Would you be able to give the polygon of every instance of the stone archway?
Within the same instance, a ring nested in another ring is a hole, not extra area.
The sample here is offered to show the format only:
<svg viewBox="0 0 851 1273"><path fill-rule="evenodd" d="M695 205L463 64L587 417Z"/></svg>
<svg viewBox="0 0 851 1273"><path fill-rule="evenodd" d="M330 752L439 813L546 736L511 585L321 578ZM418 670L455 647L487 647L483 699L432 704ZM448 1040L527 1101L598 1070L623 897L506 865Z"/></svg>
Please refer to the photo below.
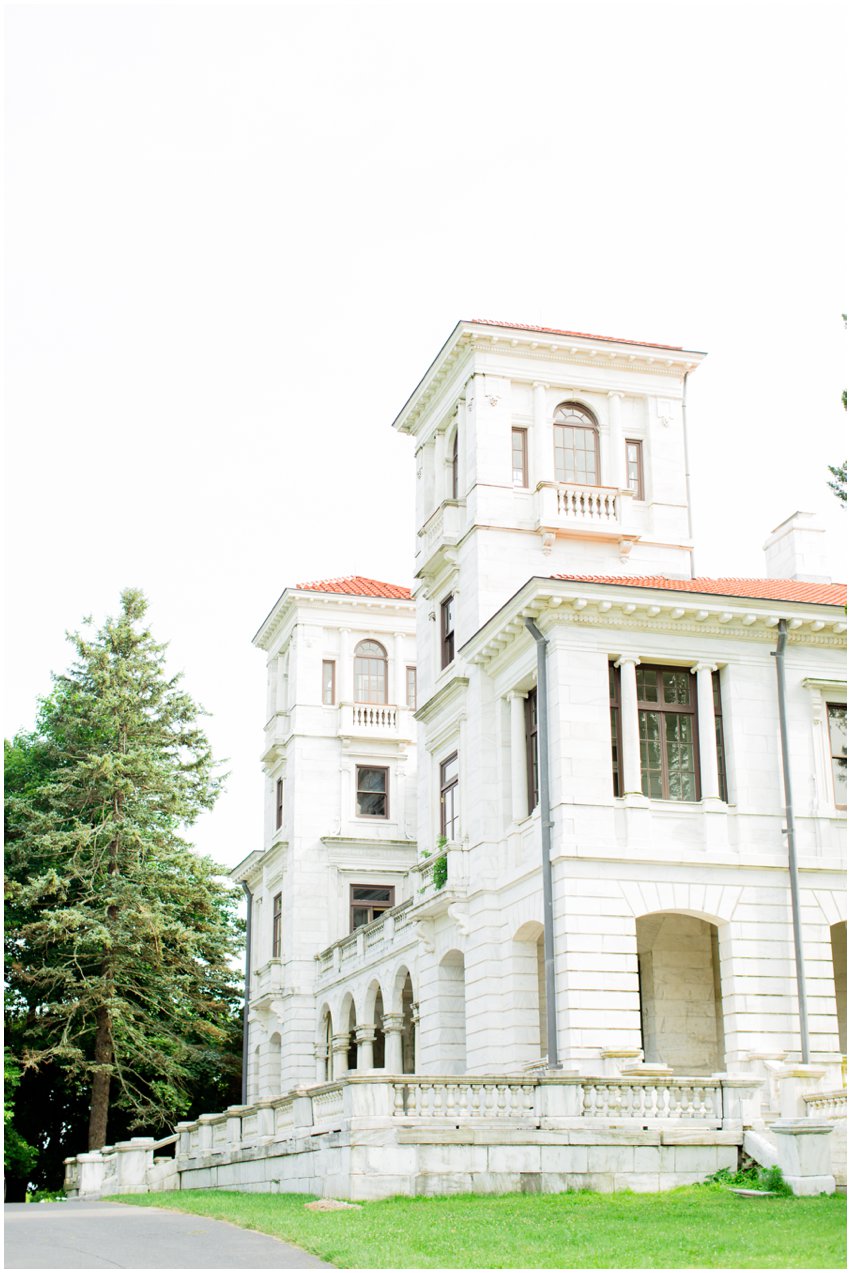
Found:
<svg viewBox="0 0 851 1273"><path fill-rule="evenodd" d="M706 1075L723 1070L725 1050L717 925L707 920L679 912L658 912L636 918L636 929L641 1009L642 1043L646 1061L670 1065L676 1073Z"/></svg>
<svg viewBox="0 0 851 1273"><path fill-rule="evenodd" d="M539 1061L547 1056L546 992L543 925L536 921L528 921L517 930L511 943L511 1015L513 1023L512 1040L516 1064L523 1065Z"/></svg>
<svg viewBox="0 0 851 1273"><path fill-rule="evenodd" d="M464 955L459 950L451 950L441 960L438 969L439 1066L440 1073L449 1074L465 1074L467 1065L466 1052L466 996Z"/></svg>

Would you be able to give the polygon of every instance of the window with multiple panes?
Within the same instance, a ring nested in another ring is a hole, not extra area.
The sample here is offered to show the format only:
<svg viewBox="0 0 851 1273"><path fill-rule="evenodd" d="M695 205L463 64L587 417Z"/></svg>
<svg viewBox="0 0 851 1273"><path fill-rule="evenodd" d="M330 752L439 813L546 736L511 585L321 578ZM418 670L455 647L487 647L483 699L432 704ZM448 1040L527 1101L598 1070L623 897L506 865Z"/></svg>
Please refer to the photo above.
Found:
<svg viewBox="0 0 851 1273"><path fill-rule="evenodd" d="M335 688L335 662L332 660L323 660L322 665L322 701L323 705L334 705L336 701Z"/></svg>
<svg viewBox="0 0 851 1273"><path fill-rule="evenodd" d="M513 485L517 487L528 487L528 457L527 430L523 428L512 428L511 432L512 446L512 475Z"/></svg>
<svg viewBox="0 0 851 1273"><path fill-rule="evenodd" d="M626 450L626 484L637 500L644 500L643 446L641 440L626 440L625 446Z"/></svg>
<svg viewBox="0 0 851 1273"><path fill-rule="evenodd" d="M277 829L281 829L283 822L283 799L284 785L283 778L279 778L276 783L275 827Z"/></svg>
<svg viewBox="0 0 851 1273"><path fill-rule="evenodd" d="M447 666L454 660L455 644L455 597L451 594L442 602L440 611L441 631L441 669Z"/></svg>
<svg viewBox="0 0 851 1273"><path fill-rule="evenodd" d="M459 773L458 754L457 751L440 764L440 833L450 842L458 839L460 826L459 819Z"/></svg>
<svg viewBox="0 0 851 1273"><path fill-rule="evenodd" d="M357 703L383 704L387 703L387 655L383 646L375 640L363 640L355 648L354 669L354 698Z"/></svg>
<svg viewBox="0 0 851 1273"><path fill-rule="evenodd" d="M564 403L555 410L553 427L555 458L555 481L599 486L599 440L597 422L589 410L574 403Z"/></svg>
<svg viewBox="0 0 851 1273"><path fill-rule="evenodd" d="M636 670L642 785L643 792L648 797L667 800L696 801L700 799L697 735L695 677L686 669L667 667L639 666Z"/></svg>
<svg viewBox="0 0 851 1273"><path fill-rule="evenodd" d="M394 906L395 889L391 886L375 885L350 885L350 926L352 931L378 918L381 914Z"/></svg>
<svg viewBox="0 0 851 1273"><path fill-rule="evenodd" d="M417 691L416 670L416 666L406 666L406 703L409 708L415 709L417 704Z"/></svg>
<svg viewBox="0 0 851 1273"><path fill-rule="evenodd" d="M827 703L827 713L834 795L834 800L837 808L847 808L847 704Z"/></svg>
<svg viewBox="0 0 851 1273"><path fill-rule="evenodd" d="M614 795L618 797L624 795L621 757L620 706L620 677L619 670L610 662L608 666L610 721L613 789Z"/></svg>
<svg viewBox="0 0 851 1273"><path fill-rule="evenodd" d="M272 958L280 958L282 951L282 893L279 892L273 896L272 911Z"/></svg>
<svg viewBox="0 0 851 1273"><path fill-rule="evenodd" d="M728 794L722 711L720 681L720 674L716 671L712 675L714 720L715 724L716 752L718 774L719 796L724 802L728 802Z"/></svg>
<svg viewBox="0 0 851 1273"><path fill-rule="evenodd" d="M453 436L451 458L451 480L450 484L451 498L456 501L459 497L459 442L458 429L456 428Z"/></svg>
<svg viewBox="0 0 851 1273"><path fill-rule="evenodd" d="M538 734L537 689L533 688L527 695L525 701L525 724L528 809L530 813L536 808L539 802L539 767Z"/></svg>
<svg viewBox="0 0 851 1273"><path fill-rule="evenodd" d="M358 815L366 817L388 818L388 779L389 771L388 767L356 766L356 798Z"/></svg>

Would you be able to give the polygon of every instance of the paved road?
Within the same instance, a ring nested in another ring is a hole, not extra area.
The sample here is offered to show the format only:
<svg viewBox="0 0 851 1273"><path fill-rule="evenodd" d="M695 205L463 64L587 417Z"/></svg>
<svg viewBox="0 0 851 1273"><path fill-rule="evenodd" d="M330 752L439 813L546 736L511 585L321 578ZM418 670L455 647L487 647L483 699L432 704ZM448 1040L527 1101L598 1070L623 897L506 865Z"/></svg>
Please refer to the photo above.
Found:
<svg viewBox="0 0 851 1273"><path fill-rule="evenodd" d="M303 1251L275 1238L202 1217L153 1208L129 1206L109 1202L69 1200L55 1203L5 1205L5 1268L76 1269L182 1269L205 1268L260 1269L333 1268Z"/></svg>

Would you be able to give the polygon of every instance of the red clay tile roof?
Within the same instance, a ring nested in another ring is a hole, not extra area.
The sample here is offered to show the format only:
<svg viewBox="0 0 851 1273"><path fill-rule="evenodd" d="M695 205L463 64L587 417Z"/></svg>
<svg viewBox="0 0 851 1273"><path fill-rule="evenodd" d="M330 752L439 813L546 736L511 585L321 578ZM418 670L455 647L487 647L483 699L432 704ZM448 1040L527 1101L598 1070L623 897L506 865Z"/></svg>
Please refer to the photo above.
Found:
<svg viewBox="0 0 851 1273"><path fill-rule="evenodd" d="M604 341L652 348L665 349L680 352L686 352L683 347L624 338L598 335L552 328L521 323L512 323L500 320L484 319L473 319L469 321L484 325L557 335Z"/></svg>
<svg viewBox="0 0 851 1273"><path fill-rule="evenodd" d="M295 584L296 589L301 590L346 595L411 600L411 592L408 588L360 576L349 576L334 579Z"/></svg>
<svg viewBox="0 0 851 1273"><path fill-rule="evenodd" d="M842 606L846 604L846 585L838 583L817 583L784 579L738 578L729 577L717 578L672 579L661 576L619 576L559 574L551 577L570 581L622 585L652 589L659 589L751 599L758 599Z"/></svg>

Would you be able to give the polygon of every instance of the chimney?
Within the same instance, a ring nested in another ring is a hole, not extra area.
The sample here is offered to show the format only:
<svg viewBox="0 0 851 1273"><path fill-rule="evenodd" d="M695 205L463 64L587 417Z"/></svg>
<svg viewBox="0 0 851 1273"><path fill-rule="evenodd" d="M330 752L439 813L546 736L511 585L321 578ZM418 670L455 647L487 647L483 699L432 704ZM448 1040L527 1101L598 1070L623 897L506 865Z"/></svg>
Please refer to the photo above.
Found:
<svg viewBox="0 0 851 1273"><path fill-rule="evenodd" d="M824 583L830 582L830 577L827 573L824 552L824 529L816 524L814 514L798 510L773 530L763 546L766 560L767 578L786 579Z"/></svg>

